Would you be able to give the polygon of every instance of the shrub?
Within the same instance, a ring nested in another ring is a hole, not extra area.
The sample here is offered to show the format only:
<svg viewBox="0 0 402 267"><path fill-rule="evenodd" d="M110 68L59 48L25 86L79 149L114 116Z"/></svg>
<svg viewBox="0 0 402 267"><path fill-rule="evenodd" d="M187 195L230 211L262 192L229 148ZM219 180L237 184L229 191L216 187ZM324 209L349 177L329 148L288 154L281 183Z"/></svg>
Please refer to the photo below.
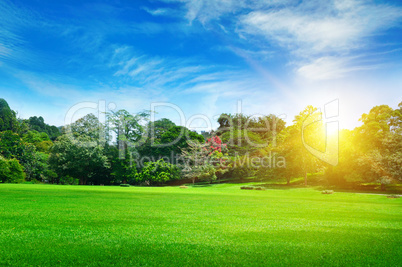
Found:
<svg viewBox="0 0 402 267"><path fill-rule="evenodd" d="M189 188L187 186L183 185L178 188L180 188L184 189Z"/></svg>
<svg viewBox="0 0 402 267"><path fill-rule="evenodd" d="M76 179L70 176L65 176L60 178L60 184L65 185L78 185L79 183L79 179Z"/></svg>
<svg viewBox="0 0 402 267"><path fill-rule="evenodd" d="M400 196L398 195L388 195L387 198L400 198Z"/></svg>
<svg viewBox="0 0 402 267"><path fill-rule="evenodd" d="M142 168L141 172L136 174L136 181L141 184L149 185L158 184L163 184L171 180L175 180L180 179L180 172L177 166L166 162L162 159L155 162L147 162L143 168Z"/></svg>
<svg viewBox="0 0 402 267"><path fill-rule="evenodd" d="M0 180L1 182L14 183L21 183L24 181L25 177L24 169L17 159L6 159L0 156Z"/></svg>
<svg viewBox="0 0 402 267"><path fill-rule="evenodd" d="M246 190L253 190L254 188L255 187L246 186L242 186L241 189Z"/></svg>
<svg viewBox="0 0 402 267"><path fill-rule="evenodd" d="M265 191L266 189L262 187L257 187L253 189L258 190L260 190Z"/></svg>
<svg viewBox="0 0 402 267"><path fill-rule="evenodd" d="M128 184L120 184L120 187L130 187L130 185Z"/></svg>
<svg viewBox="0 0 402 267"><path fill-rule="evenodd" d="M335 192L332 190L326 190L322 191L322 194L332 194Z"/></svg>

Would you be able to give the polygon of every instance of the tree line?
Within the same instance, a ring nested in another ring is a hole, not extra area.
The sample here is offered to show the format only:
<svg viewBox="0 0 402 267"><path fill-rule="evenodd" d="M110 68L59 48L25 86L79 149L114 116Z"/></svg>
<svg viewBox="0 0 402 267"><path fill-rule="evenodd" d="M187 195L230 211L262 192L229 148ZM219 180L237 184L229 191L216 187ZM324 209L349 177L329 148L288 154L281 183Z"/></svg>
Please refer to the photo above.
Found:
<svg viewBox="0 0 402 267"><path fill-rule="evenodd" d="M302 177L308 185L308 174L320 172L325 174L327 184L344 185L350 183L361 183L372 182L381 184L383 188L390 183L401 182L402 176L402 101L395 110L386 105L376 106L360 118L362 125L352 130L341 130L338 140L328 140L324 125L321 120L316 120L307 127L303 127L304 122L309 118L320 115L315 107L309 106L295 117L292 125L287 126L282 119L274 115L254 117L243 114L221 114L217 121L219 125L217 129L200 134L185 127L177 125L167 118L149 122L150 113L146 111L133 114L125 110L120 110L106 114L106 121L101 123L95 115L89 114L62 128L45 124L43 117L32 117L20 120L4 99L0 99L0 181L12 183L30 182L35 183L79 184L127 184L160 185L175 181L184 182L188 181L243 180L251 177L263 181L282 179L289 184L294 177ZM334 166L311 154L306 148L305 143L317 150L325 151L328 142L339 142L338 164Z"/></svg>

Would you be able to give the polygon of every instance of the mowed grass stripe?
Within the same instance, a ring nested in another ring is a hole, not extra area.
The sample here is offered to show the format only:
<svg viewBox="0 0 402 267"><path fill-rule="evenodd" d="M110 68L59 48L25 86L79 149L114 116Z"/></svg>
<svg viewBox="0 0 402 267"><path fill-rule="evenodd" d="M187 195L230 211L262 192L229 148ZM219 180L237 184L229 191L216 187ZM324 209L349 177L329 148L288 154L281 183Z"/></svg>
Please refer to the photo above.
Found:
<svg viewBox="0 0 402 267"><path fill-rule="evenodd" d="M402 199L391 199L378 195L343 193L324 195L312 189L299 189L256 191L240 190L238 185L227 184L183 189L176 187L132 187L128 188L89 186L18 185L0 184L0 266L48 266L53 265L74 266L181 265L239 265L333 265L353 265L398 266L402 260L400 254L402 219Z"/></svg>

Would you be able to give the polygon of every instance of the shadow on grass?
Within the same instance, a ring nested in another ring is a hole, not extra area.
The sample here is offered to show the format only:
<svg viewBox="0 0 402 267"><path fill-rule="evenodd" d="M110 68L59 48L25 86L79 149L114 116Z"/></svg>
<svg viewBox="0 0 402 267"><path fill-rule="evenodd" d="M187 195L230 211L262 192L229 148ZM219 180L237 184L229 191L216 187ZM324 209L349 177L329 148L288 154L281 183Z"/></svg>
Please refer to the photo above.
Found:
<svg viewBox="0 0 402 267"><path fill-rule="evenodd" d="M211 184L193 184L195 185L191 185L189 186L196 187L210 187L213 185Z"/></svg>

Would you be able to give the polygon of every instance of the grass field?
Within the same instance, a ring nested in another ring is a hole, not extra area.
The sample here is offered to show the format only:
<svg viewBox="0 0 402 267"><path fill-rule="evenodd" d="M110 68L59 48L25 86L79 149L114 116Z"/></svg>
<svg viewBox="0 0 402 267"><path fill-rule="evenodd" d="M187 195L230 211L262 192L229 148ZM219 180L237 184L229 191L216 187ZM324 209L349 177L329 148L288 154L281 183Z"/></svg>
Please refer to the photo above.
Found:
<svg viewBox="0 0 402 267"><path fill-rule="evenodd" d="M177 187L128 187L25 185L0 184L0 266L73 266L188 265L200 266L219 265L265 266L269 265L392 266L402 266L402 199L390 199L380 195L344 193L329 195L307 188L298 189L258 191L240 190L239 185L229 184L181 189Z"/></svg>

